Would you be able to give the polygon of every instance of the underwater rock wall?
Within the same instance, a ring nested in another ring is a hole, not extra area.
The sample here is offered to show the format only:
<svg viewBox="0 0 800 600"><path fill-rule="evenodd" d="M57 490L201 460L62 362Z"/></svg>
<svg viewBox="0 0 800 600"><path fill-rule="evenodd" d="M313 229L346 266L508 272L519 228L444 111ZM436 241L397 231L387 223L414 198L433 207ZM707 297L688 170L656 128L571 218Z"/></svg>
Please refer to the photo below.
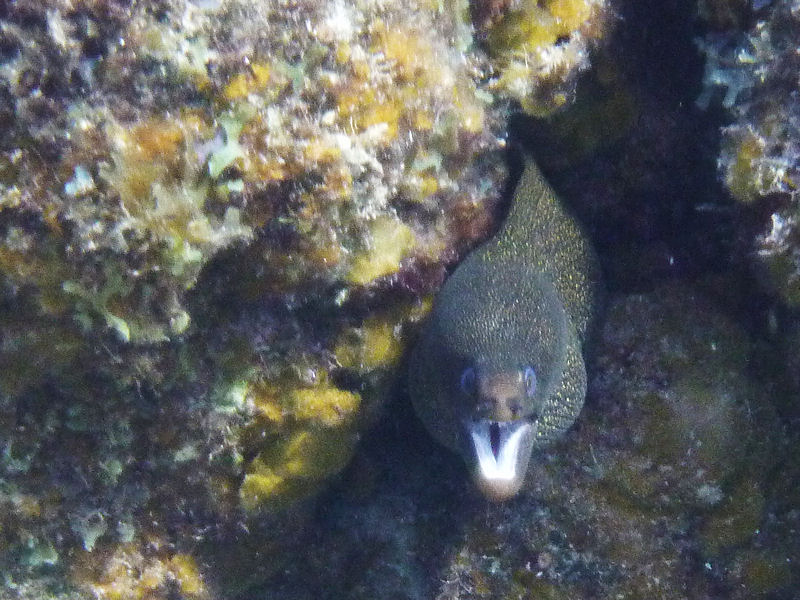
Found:
<svg viewBox="0 0 800 600"><path fill-rule="evenodd" d="M800 63L797 52L800 41L800 5L790 0L770 2L758 2L749 10L740 9L738 18L718 24L718 29L699 42L707 58L704 90L697 103L705 107L719 98L732 117L732 122L724 128L719 163L720 174L734 198L758 214L758 233L753 242L754 263L761 272L766 288L778 294L785 303L794 307L800 302L800 251L798 247L798 204L796 195L800 160L800 110L797 74Z"/></svg>
<svg viewBox="0 0 800 600"><path fill-rule="evenodd" d="M492 40L489 54L476 44L466 2L175 0L158 1L22 0L0 6L0 565L3 589L20 597L199 598L232 596L284 568L307 528L316 495L350 462L360 436L382 416L395 388L404 344L451 264L492 231L506 173L503 152L509 97L540 113L567 102L579 71L589 66L588 49L606 33L611 18L603 1L557 0L499 11L480 27Z"/></svg>
<svg viewBox="0 0 800 600"><path fill-rule="evenodd" d="M258 589L264 598L342 597L360 599L379 597L458 599L690 598L695 599L793 598L799 581L794 565L800 553L795 534L798 526L796 437L782 432L784 423L772 401L775 388L768 375L755 367L763 344L731 316L716 291L730 282L720 279L694 282L667 282L646 293L613 294L596 343L588 403L577 424L561 441L532 458L528 482L519 496L502 504L487 503L471 484L458 459L437 451L432 442L421 440L414 423L384 425L367 437L365 447L329 496L308 544L280 577Z"/></svg>
<svg viewBox="0 0 800 600"><path fill-rule="evenodd" d="M77 599L348 598L793 598L798 582L797 342L794 178L797 10L793 2L606 2L598 0L351 1L290 0L17 0L0 8L0 597ZM591 350L590 390L583 416L563 440L534 458L530 482L519 498L490 506L472 489L459 461L430 441L407 405L402 359L449 268L496 229L508 176L504 151L510 131L533 151L559 191L588 225L608 274L609 310ZM714 183L716 158L735 204ZM717 145L717 114L732 115ZM766 265L770 278L752 279L752 264ZM692 45L699 31L703 56Z"/></svg>

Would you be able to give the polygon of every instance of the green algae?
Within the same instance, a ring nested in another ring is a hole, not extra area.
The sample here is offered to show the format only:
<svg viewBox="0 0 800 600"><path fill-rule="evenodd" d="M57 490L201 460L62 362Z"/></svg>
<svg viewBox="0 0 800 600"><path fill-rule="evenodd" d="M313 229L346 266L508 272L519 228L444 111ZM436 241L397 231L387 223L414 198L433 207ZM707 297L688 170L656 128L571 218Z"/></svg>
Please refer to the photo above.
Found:
<svg viewBox="0 0 800 600"><path fill-rule="evenodd" d="M769 597L769 594L791 589L792 583L797 581L792 566L792 560L778 552L750 551L742 553L739 560L743 574L743 583L751 597Z"/></svg>
<svg viewBox="0 0 800 600"><path fill-rule="evenodd" d="M513 579L517 586L511 588L505 597L510 598L553 600L565 600L575 597L576 591L569 586L554 584L550 582L544 581L536 576L530 569L519 570L514 574Z"/></svg>
<svg viewBox="0 0 800 600"><path fill-rule="evenodd" d="M765 501L762 492L756 482L749 480L744 480L731 489L726 496L725 500L719 505L705 522L703 526L701 536L706 554L712 558L725 549L746 544L757 534L764 513Z"/></svg>
<svg viewBox="0 0 800 600"><path fill-rule="evenodd" d="M626 304L611 306L606 327L621 327L619 335L629 335L628 344L635 340L650 348L637 356L636 366L627 374L628 382L622 387L628 406L613 426L626 428L624 435L630 442L632 454L603 466L602 486L618 486L620 492L641 508L676 511L709 510L718 503L728 483L748 460L744 450L753 438L753 412L758 390L743 376L748 360L749 342L745 333L722 315L708 308L707 301L696 295L685 297L676 289L664 289L660 307L643 298L632 297ZM639 332L622 325L625 320L641 320L648 325ZM685 305L698 307L688 313Z"/></svg>

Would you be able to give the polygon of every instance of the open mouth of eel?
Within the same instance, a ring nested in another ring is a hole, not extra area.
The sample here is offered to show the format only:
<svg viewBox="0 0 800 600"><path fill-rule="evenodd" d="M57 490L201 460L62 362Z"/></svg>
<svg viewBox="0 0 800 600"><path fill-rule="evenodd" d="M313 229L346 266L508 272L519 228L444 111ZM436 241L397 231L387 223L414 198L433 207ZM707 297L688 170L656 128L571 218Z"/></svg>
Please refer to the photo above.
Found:
<svg viewBox="0 0 800 600"><path fill-rule="evenodd" d="M474 477L478 485L486 495L493 499L502 500L515 494L521 487L531 452L535 425L528 419L519 419L511 421L493 421L484 419L468 422L467 427L475 458Z"/></svg>

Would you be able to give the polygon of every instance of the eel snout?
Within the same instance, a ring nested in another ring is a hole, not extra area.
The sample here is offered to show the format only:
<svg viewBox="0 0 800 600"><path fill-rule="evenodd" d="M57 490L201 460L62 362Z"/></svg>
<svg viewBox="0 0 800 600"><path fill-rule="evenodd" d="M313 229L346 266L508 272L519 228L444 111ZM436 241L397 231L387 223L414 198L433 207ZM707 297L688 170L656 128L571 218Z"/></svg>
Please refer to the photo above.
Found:
<svg viewBox="0 0 800 600"><path fill-rule="evenodd" d="M483 419L469 422L467 428L475 458L473 476L477 485L487 498L497 501L504 500L516 494L522 485L533 445L534 427L528 420L522 419L511 421L497 421Z"/></svg>

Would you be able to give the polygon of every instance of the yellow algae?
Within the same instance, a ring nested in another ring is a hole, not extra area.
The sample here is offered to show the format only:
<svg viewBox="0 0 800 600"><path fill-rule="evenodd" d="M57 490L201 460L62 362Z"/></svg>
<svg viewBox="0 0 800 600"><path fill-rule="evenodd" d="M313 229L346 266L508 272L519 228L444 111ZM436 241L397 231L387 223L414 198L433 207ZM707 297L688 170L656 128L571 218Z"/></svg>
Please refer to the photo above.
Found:
<svg viewBox="0 0 800 600"><path fill-rule="evenodd" d="M336 46L335 55L336 61L341 65L345 64L349 61L351 57L352 51L350 44L346 42L341 42Z"/></svg>
<svg viewBox="0 0 800 600"><path fill-rule="evenodd" d="M353 178L351 171L345 166L339 165L326 169L323 174L325 190L335 198L346 201L352 197ZM331 253L335 253L338 261L340 248L338 244L332 244L329 249Z"/></svg>
<svg viewBox="0 0 800 600"><path fill-rule="evenodd" d="M411 312L411 319L415 321L421 320L429 314L433 306L433 295L424 296L419 303L414 306Z"/></svg>
<svg viewBox="0 0 800 600"><path fill-rule="evenodd" d="M334 352L340 365L347 368L370 369L394 364L399 360L403 347L395 330L402 320L393 315L388 317L384 316L378 316L367 319L361 327L345 330L339 337Z"/></svg>
<svg viewBox="0 0 800 600"><path fill-rule="evenodd" d="M342 153L340 148L334 142L324 138L315 138L307 142L304 149L304 155L307 160L320 163L328 163L336 161L340 158Z"/></svg>
<svg viewBox="0 0 800 600"><path fill-rule="evenodd" d="M176 123L155 119L129 130L120 125L109 126L107 134L115 142L116 150L112 156L114 166L101 169L101 175L116 188L127 211L138 214L150 207L152 202L151 188L156 182L180 175L180 169L183 158L181 151L184 135L180 127Z"/></svg>
<svg viewBox="0 0 800 600"><path fill-rule="evenodd" d="M562 34L579 28L588 20L591 18L594 11L594 3L586 0L551 0L545 4L546 8L555 18L560 23Z"/></svg>
<svg viewBox="0 0 800 600"><path fill-rule="evenodd" d="M319 480L329 476L343 469L351 457L355 436L348 431L333 429L327 430L303 430L290 437L282 449L284 461L282 465L282 470L287 476L300 477L308 479Z"/></svg>
<svg viewBox="0 0 800 600"><path fill-rule="evenodd" d="M404 107L400 100L396 98L385 98L370 106L365 107L365 109L359 113L355 120L358 131L364 131L374 126L383 125L387 126L381 137L385 143L394 140L397 136L399 128L399 123L402 116Z"/></svg>
<svg viewBox="0 0 800 600"><path fill-rule="evenodd" d="M508 12L505 16L490 32L488 39L490 51L495 55L500 56L511 49L516 49L523 52L528 46L539 47L552 44L557 39L557 34L548 27L552 22L552 18L541 9L535 7L532 11L520 10Z"/></svg>
<svg viewBox="0 0 800 600"><path fill-rule="evenodd" d="M193 557L187 554L177 554L168 561L168 569L178 583L181 591L185 595L191 598L196 598L204 596L206 591L202 576Z"/></svg>
<svg viewBox="0 0 800 600"><path fill-rule="evenodd" d="M485 123L485 114L483 108L475 104L469 104L471 105L461 107L461 120L460 124L463 129L470 133L477 134L484 129Z"/></svg>
<svg viewBox="0 0 800 600"><path fill-rule="evenodd" d="M346 277L349 282L359 285L364 285L375 279L395 272L399 269L401 261L415 245L416 241L413 233L409 227L395 218L387 216L380 216L372 221L370 230L372 241L371 245L360 252L355 256L350 271Z"/></svg>
<svg viewBox="0 0 800 600"><path fill-rule="evenodd" d="M127 148L134 160L148 161L170 159L176 155L184 138L184 134L180 126L175 121L156 119L144 123L134 128L131 133L130 138L132 145Z"/></svg>
<svg viewBox="0 0 800 600"><path fill-rule="evenodd" d="M248 177L265 182L275 182L287 180L303 171L295 161L288 161L281 157L270 155L260 155L257 160L244 160L244 170Z"/></svg>
<svg viewBox="0 0 800 600"><path fill-rule="evenodd" d="M425 175L421 177L420 191L423 197L429 196L437 192L439 188L439 181L435 176L431 175Z"/></svg>
<svg viewBox="0 0 800 600"><path fill-rule="evenodd" d="M374 56L381 57L381 64L390 78L383 79L376 85L374 67L371 63L351 57L353 80L339 90L336 96L338 113L341 123L352 127L359 133L371 130L377 140L385 144L396 139L404 127L419 131L433 131L436 120L421 92L443 92L453 85L454 74L443 69L435 58L434 46L425 34L412 27L404 27L402 23L387 24L379 20L370 27L371 44L368 51Z"/></svg>
<svg viewBox="0 0 800 600"><path fill-rule="evenodd" d="M381 137L385 143L397 138L400 120L404 113L404 105L400 98L390 95L383 91L377 91L366 85L343 91L337 98L337 107L343 122L354 127L357 132L363 132L371 127L385 124L386 128ZM391 94L398 94L395 89Z"/></svg>
<svg viewBox="0 0 800 600"><path fill-rule="evenodd" d="M35 518L40 516L42 511L39 499L34 496L27 494L22 494L13 498L14 508L20 515L26 518Z"/></svg>
<svg viewBox="0 0 800 600"><path fill-rule="evenodd" d="M363 82L369 81L372 71L372 69L369 62L360 57L352 60L351 67L356 79Z"/></svg>
<svg viewBox="0 0 800 600"><path fill-rule="evenodd" d="M434 60L433 48L428 40L418 32L400 28L388 28L381 22L373 28L374 41L371 50L375 52L382 52L387 59L392 62L395 69L396 81L401 84L410 84L427 87L434 82L441 82L441 74L440 62Z"/></svg>
<svg viewBox="0 0 800 600"><path fill-rule="evenodd" d="M286 484L284 478L271 471L267 470L261 471L256 470L246 474L239 489L239 496L243 507L247 510L254 510L270 500L286 495Z"/></svg>
<svg viewBox="0 0 800 600"><path fill-rule="evenodd" d="M543 4L529 0L519 9L508 12L499 24L493 28L490 34L490 47L495 54L515 50L527 50L552 46L558 41L559 37L569 35L580 27L593 16L594 3L586 0L553 0Z"/></svg>
<svg viewBox="0 0 800 600"><path fill-rule="evenodd" d="M188 554L175 554L170 557L166 550L168 546L157 538L136 543L124 543L116 545L102 552L87 553L77 561L72 573L72 579L79 586L90 591L98 600L166 600L174 596L174 582L179 585L183 597L193 600L200 600L208 597L207 590L195 560ZM141 549L146 546L148 550L146 554Z"/></svg>
<svg viewBox="0 0 800 600"><path fill-rule="evenodd" d="M367 86L360 87L344 89L337 97L337 107L339 112L342 117L347 118L357 114L362 108L375 102L375 90Z"/></svg>
<svg viewBox="0 0 800 600"><path fill-rule="evenodd" d="M255 63L250 66L249 72L236 74L228 83L224 89L223 96L230 101L243 98L252 93L262 90L269 84L270 80L271 69L268 64L260 63Z"/></svg>
<svg viewBox="0 0 800 600"><path fill-rule="evenodd" d="M153 119L135 127L131 130L121 125L109 125L106 132L109 138L113 140L116 148L112 155L113 166L102 167L100 173L117 191L126 209L137 214L151 206L151 189L155 182L181 176L184 157L182 150L185 137L183 130L178 123L160 119ZM192 129L197 126L193 122Z"/></svg>
<svg viewBox="0 0 800 600"><path fill-rule="evenodd" d="M395 332L394 324L376 319L371 319L364 325L364 351L362 364L368 368L394 363L399 359L402 349Z"/></svg>
<svg viewBox="0 0 800 600"><path fill-rule="evenodd" d="M247 510L255 510L259 508L279 508L317 492L325 480L345 467L351 458L356 438L355 434L345 429L329 429L301 429L281 439L263 451L249 464L239 492L241 504Z"/></svg>
<svg viewBox="0 0 800 600"><path fill-rule="evenodd" d="M320 371L317 375L317 385L304 386L290 380L279 383L257 383L250 386L249 394L258 413L257 419L242 432L241 439L245 453L255 453L254 458L246 465L244 478L239 488L239 501L246 510L255 510L261 507L276 509L317 492L326 479L343 468L350 459L357 438L355 418L361 406L361 398L358 394L337 388L328 382L326 372Z"/></svg>
<svg viewBox="0 0 800 600"><path fill-rule="evenodd" d="M275 423L279 423L283 421L285 414L280 398L280 391L278 387L272 384L261 382L257 382L248 386L247 394L252 400L259 415L269 421Z"/></svg>
<svg viewBox="0 0 800 600"><path fill-rule="evenodd" d="M587 67L589 44L603 36L609 16L603 2L596 0L522 0L497 21L488 25L486 35L487 44L496 69L500 73L490 88L519 101L527 113L539 116L547 115L566 103L572 95L574 76Z"/></svg>
<svg viewBox="0 0 800 600"><path fill-rule="evenodd" d="M428 131L432 129L434 124L433 117L429 109L423 108L419 108L412 113L411 123L414 129L421 131Z"/></svg>
<svg viewBox="0 0 800 600"><path fill-rule="evenodd" d="M251 69L254 79L258 86L263 87L268 83L271 72L269 65L262 63L256 63L251 65Z"/></svg>
<svg viewBox="0 0 800 600"><path fill-rule="evenodd" d="M726 178L729 189L736 199L744 203L753 202L759 195L759 181L757 175L757 162L763 158L765 150L764 141L752 132L748 131L746 136L739 141L735 154L735 158L730 167Z"/></svg>
<svg viewBox="0 0 800 600"><path fill-rule="evenodd" d="M380 314L366 319L358 326L346 328L340 332L333 349L337 361L341 367L365 372L383 369L391 373L400 360L404 349L404 343L401 330L406 324L421 321L432 308L432 297L428 296L418 303L402 304L384 314Z"/></svg>
<svg viewBox="0 0 800 600"><path fill-rule="evenodd" d="M223 94L226 99L232 100L247 96L250 90L250 84L247 74L241 73L235 76L228 84L225 88Z"/></svg>
<svg viewBox="0 0 800 600"><path fill-rule="evenodd" d="M290 392L291 405L296 419L316 421L327 427L339 426L348 420L358 410L360 403L360 398L357 394L339 389L326 383L310 388L299 388Z"/></svg>

